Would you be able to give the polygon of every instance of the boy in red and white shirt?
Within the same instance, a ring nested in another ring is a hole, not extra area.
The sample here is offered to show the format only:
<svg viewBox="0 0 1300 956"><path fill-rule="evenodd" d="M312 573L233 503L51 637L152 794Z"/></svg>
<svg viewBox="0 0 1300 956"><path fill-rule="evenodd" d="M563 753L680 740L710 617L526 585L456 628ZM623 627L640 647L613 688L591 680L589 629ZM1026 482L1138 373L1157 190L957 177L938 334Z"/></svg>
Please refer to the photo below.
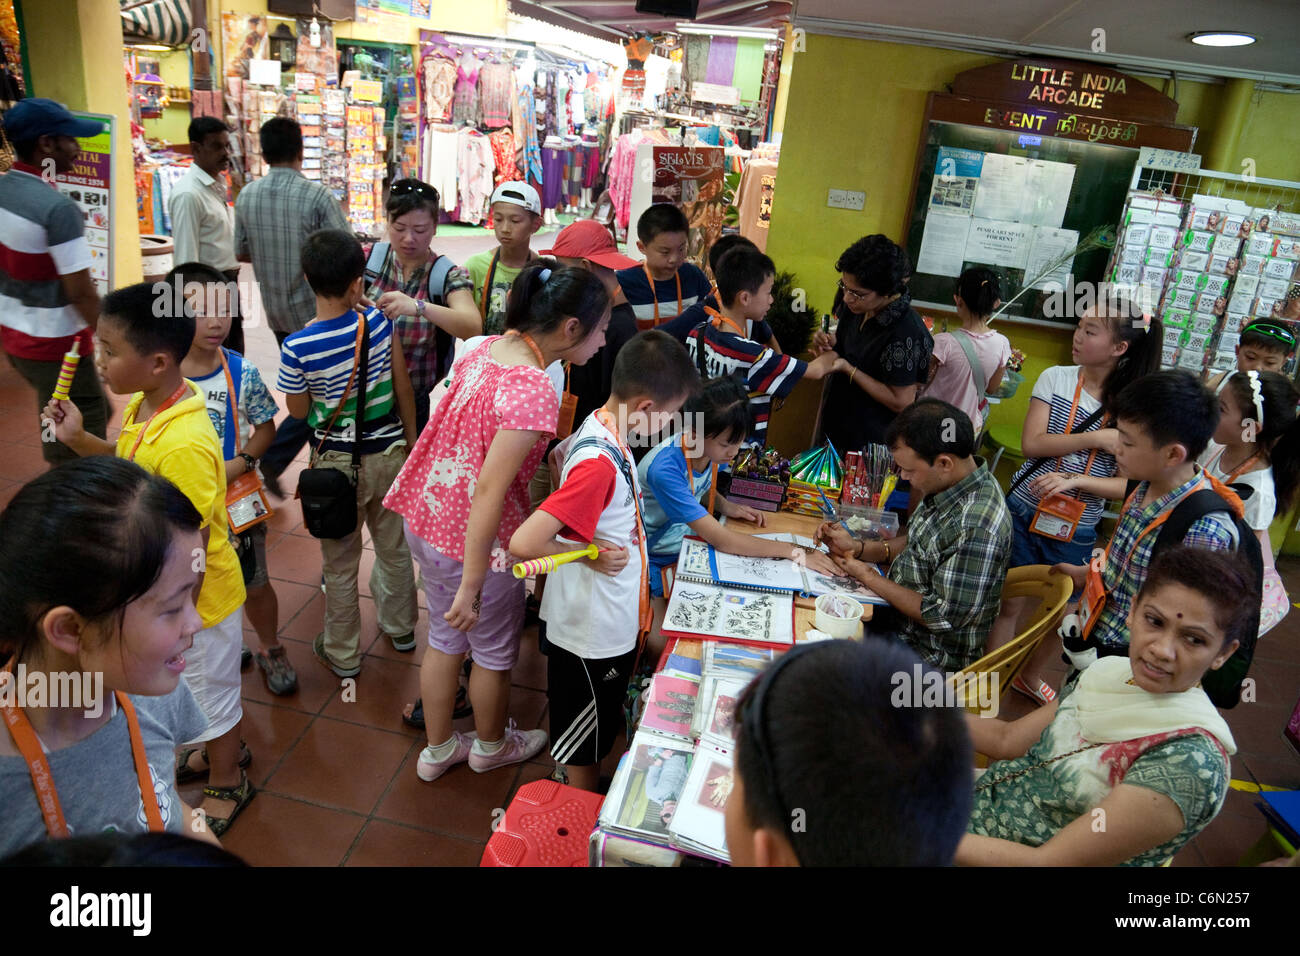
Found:
<svg viewBox="0 0 1300 956"><path fill-rule="evenodd" d="M614 367L611 399L582 423L560 449L565 456L560 486L512 536L508 550L521 560L572 551L594 542L602 550L598 557L564 564L549 575L541 607L549 641L548 680L554 759L564 767L570 785L593 791L598 787L600 762L609 753L623 724L622 705L636 661L639 634L649 626L649 593L639 485L629 443L657 433L698 387L698 375L684 347L665 332L649 331L635 336L619 352Z"/></svg>

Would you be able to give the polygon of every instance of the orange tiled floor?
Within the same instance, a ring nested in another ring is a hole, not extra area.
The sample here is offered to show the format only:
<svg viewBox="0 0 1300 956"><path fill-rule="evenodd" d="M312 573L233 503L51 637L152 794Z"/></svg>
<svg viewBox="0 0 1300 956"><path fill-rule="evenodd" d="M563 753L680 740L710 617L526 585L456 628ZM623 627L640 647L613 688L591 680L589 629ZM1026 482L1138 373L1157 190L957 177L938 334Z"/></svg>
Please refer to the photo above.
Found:
<svg viewBox="0 0 1300 956"><path fill-rule="evenodd" d="M366 581L373 552L367 541L362 570L362 618L367 648L353 703L340 700L338 680L314 660L310 644L323 623L319 546L302 528L298 506L287 501L271 521L267 560L280 603L280 633L301 681L298 693L282 699L269 695L255 667L244 674L244 735L255 758L248 772L260 792L227 835L225 845L254 865L477 865L490 832L494 810L505 807L521 784L547 776L551 767L544 751L536 761L480 775L461 765L430 785L417 780L414 768L423 736L401 724L400 707L418 694L418 664L424 648L402 655L376 638L375 611ZM1240 705L1226 715L1240 747L1231 767L1235 778L1300 789L1300 762L1280 733L1300 691L1300 613L1290 615L1260 646L1253 673L1258 685L1258 702ZM20 485L43 471L31 390L5 361L0 361L0 506L8 502ZM1232 865L1266 830L1252 795L1233 791L1216 821L1175 859L1175 865ZM514 673L511 713L521 728L548 727L544 658L538 653L534 628L524 634L520 663ZM248 354L273 384L278 354L270 331L260 326L247 329ZM1284 559L1278 565L1290 592L1300 597L1300 560ZM1003 706L1007 716L1018 716L1028 705L1010 693ZM192 806L200 802L199 784L181 790ZM292 487L302 460L287 473L286 487ZM427 627L422 594L418 635ZM248 644L255 647L256 637L246 628ZM468 730L473 719L464 719L457 726Z"/></svg>

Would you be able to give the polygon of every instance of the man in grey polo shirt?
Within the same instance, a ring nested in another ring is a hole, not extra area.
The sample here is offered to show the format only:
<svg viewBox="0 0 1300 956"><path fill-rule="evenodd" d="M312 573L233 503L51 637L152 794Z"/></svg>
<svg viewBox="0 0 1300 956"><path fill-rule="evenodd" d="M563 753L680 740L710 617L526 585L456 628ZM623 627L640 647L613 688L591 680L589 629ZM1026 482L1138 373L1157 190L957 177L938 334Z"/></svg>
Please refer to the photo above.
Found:
<svg viewBox="0 0 1300 956"><path fill-rule="evenodd" d="M277 116L260 127L261 155L271 168L267 175L249 184L239 193L235 206L235 254L240 261L251 261L270 326L279 344L315 317L315 298L302 272L300 257L303 242L312 232L327 228L351 231L339 205L327 188L302 176L303 140L298 122ZM288 418L279 426L274 443L261 459L261 471L269 489L282 496L278 478L308 440L310 432L303 420Z"/></svg>
<svg viewBox="0 0 1300 956"><path fill-rule="evenodd" d="M4 114L4 129L18 160L0 179L0 342L15 368L35 390L38 414L52 396L64 355L77 345L81 358L68 395L83 415L86 432L105 439L109 407L95 371L93 333L99 316L99 295L90 274L91 253L85 237L84 217L77 205L54 188L54 174L71 172L80 147L76 139L96 136L103 130L99 122L79 119L50 99L32 98L18 102ZM42 453L47 462L55 464L78 457L70 449L53 439L53 428L42 432Z"/></svg>

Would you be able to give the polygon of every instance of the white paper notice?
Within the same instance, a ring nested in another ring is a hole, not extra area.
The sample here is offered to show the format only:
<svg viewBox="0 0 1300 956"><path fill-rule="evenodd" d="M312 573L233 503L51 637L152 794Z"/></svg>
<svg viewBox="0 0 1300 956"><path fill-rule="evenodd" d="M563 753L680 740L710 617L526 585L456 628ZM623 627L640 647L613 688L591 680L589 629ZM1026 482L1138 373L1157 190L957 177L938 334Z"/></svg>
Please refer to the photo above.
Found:
<svg viewBox="0 0 1300 956"><path fill-rule="evenodd" d="M968 232L972 221L969 216L932 211L926 219L917 266L919 272L932 275L957 276L961 273Z"/></svg>
<svg viewBox="0 0 1300 956"><path fill-rule="evenodd" d="M276 59L250 59L249 64L249 83L278 86L281 80L281 61Z"/></svg>
<svg viewBox="0 0 1300 956"><path fill-rule="evenodd" d="M1024 195L1026 205L1025 214L1020 217L1023 222L1059 229L1063 221L1071 192L1075 169L1072 164L1038 161L1030 162L1026 172L1026 187Z"/></svg>
<svg viewBox="0 0 1300 956"><path fill-rule="evenodd" d="M1022 269L1026 267L1033 227L1020 223L996 221L976 218L971 221L964 254L964 260L976 263Z"/></svg>
<svg viewBox="0 0 1300 956"><path fill-rule="evenodd" d="M1018 221L1021 217L1021 211L1026 185L1026 170L1029 160L987 152L984 157L972 213L976 218L1009 221Z"/></svg>
<svg viewBox="0 0 1300 956"><path fill-rule="evenodd" d="M1078 231L1039 226L1034 232L1026 268L1026 279L1036 288L1067 288L1072 270L1073 256L1063 262L1050 273L1037 281L1032 281L1041 274L1050 263L1078 245Z"/></svg>

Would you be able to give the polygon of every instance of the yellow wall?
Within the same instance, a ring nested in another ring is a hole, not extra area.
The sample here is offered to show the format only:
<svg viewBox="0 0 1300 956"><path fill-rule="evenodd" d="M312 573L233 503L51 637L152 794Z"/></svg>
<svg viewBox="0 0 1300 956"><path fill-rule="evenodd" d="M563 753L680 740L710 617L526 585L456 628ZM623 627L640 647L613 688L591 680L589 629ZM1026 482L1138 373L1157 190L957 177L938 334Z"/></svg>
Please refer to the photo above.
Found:
<svg viewBox="0 0 1300 956"><path fill-rule="evenodd" d="M165 108L161 117L157 119L144 119L143 124L148 136L172 145L180 145L188 142L188 126L191 116L189 102L183 102ZM156 54L159 58L160 74L165 87L178 87L188 89L190 85L190 55L187 48Z"/></svg>
<svg viewBox="0 0 1300 956"><path fill-rule="evenodd" d="M928 92L945 90L959 72L997 61L996 57L916 46L807 34L803 51L787 45L787 61L793 71L784 121L780 183L767 250L781 270L791 270L807 290L809 300L824 310L832 302L838 277L833 268L837 256L856 239L879 231L901 242ZM1226 149L1236 172L1245 157L1254 158L1259 176L1300 182L1300 95L1254 91L1234 147L1217 142L1215 130L1228 108L1228 86L1180 80L1176 90L1162 80L1144 80L1180 103L1176 123L1199 128L1194 151L1202 155ZM1007 322L1000 327L1026 355L1025 381L1017 396L993 408L990 424L1011 426L1017 435L1027 409L1032 384L1044 367L1069 362L1069 331ZM774 416L772 430L785 446L806 448L815 407L801 393L798 413ZM834 210L826 205L828 187L866 192L863 211ZM793 419L802 419L803 435L789 434Z"/></svg>
<svg viewBox="0 0 1300 956"><path fill-rule="evenodd" d="M130 115L127 101L119 9L117 0L24 0L22 9L33 95L56 99L71 108L115 116L114 195L113 213L114 231L113 280L117 286L141 280L138 220L130 136Z"/></svg>

